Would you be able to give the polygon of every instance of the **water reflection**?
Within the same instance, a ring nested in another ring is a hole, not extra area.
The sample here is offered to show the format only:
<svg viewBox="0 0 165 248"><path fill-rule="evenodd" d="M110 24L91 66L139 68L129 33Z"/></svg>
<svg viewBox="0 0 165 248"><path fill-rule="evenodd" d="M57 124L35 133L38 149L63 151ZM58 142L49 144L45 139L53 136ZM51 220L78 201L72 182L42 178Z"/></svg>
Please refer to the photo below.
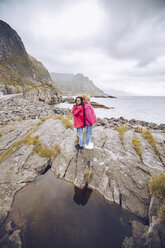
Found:
<svg viewBox="0 0 165 248"><path fill-rule="evenodd" d="M73 198L75 202L79 205L84 205L82 206L86 205L89 199L92 192L92 189L89 189L87 186L87 185L82 189L81 189L75 186L74 188L75 192L75 194Z"/></svg>
<svg viewBox="0 0 165 248"><path fill-rule="evenodd" d="M131 233L130 226L128 222L129 216L118 206L106 202L101 195L87 188L81 190L73 186L72 184L56 178L52 171L48 171L47 173L38 177L37 181L26 186L17 193L13 203L12 208L7 221L13 220L16 225L22 228L23 242L23 247L26 248L78 248L76 247L82 248L86 247L91 248L117 248L121 247L122 242L125 236L129 236Z"/></svg>

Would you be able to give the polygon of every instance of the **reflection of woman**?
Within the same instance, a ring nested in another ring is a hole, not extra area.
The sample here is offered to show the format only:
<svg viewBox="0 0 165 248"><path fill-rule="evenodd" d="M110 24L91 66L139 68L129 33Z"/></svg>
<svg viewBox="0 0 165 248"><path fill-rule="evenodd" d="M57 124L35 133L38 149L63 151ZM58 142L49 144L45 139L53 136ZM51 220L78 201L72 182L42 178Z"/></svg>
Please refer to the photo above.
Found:
<svg viewBox="0 0 165 248"><path fill-rule="evenodd" d="M86 205L89 199L92 192L92 189L90 189L85 186L83 189L77 188L79 187L74 187L75 193L74 197L73 198L75 202L79 205L81 204L82 205Z"/></svg>
<svg viewBox="0 0 165 248"><path fill-rule="evenodd" d="M90 97L85 94L83 94L82 97L84 100L85 117L85 126L87 126L87 131L85 143L86 143L85 146L86 149L93 149L93 143L88 141L90 141L90 138L92 134L92 125L97 122L96 115L93 108L90 103L91 103L90 98Z"/></svg>
<svg viewBox="0 0 165 248"><path fill-rule="evenodd" d="M75 145L76 149L83 149L83 135L84 119L84 110L83 101L82 97L77 96L75 100L75 104L73 105L72 112L74 116L74 127L78 129L77 130L79 137L79 144Z"/></svg>

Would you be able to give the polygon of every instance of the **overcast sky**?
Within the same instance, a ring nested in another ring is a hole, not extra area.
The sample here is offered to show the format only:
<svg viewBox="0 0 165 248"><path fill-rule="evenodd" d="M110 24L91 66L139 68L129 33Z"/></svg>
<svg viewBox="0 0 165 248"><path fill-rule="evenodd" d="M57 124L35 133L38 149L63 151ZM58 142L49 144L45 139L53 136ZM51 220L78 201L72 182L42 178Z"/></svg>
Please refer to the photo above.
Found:
<svg viewBox="0 0 165 248"><path fill-rule="evenodd" d="M82 73L90 78L99 88L106 89L120 90L137 95L161 95L165 96L165 0L63 0L0 0L0 19L7 22L20 36L28 53L36 58L43 63L50 72L69 73Z"/></svg>

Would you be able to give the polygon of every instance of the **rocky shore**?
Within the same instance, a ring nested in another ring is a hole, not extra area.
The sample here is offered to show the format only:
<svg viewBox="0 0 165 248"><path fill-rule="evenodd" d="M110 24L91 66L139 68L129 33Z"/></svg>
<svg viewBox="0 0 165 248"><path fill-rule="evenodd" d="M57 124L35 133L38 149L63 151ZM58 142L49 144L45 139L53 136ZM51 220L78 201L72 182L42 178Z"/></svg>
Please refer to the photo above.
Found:
<svg viewBox="0 0 165 248"><path fill-rule="evenodd" d="M0 125L8 123L13 121L17 121L29 119L33 119L40 118L44 116L52 115L56 114L61 115L68 115L72 114L71 109L67 108L59 108L55 106L57 105L51 105L42 101L36 101L28 99L25 98L20 95L21 96L14 96L13 94L13 97L5 99L4 98L0 98ZM136 126L140 126L153 129L156 130L165 130L165 124L158 124L134 119L128 120L122 117L118 118L112 118L114 117L110 118L98 118L98 121L97 126L103 126L106 128L111 128L119 125L124 124L131 128L131 127Z"/></svg>
<svg viewBox="0 0 165 248"><path fill-rule="evenodd" d="M165 154L164 150L165 132L165 124L160 125L134 120L129 121L123 118L99 119L97 125L94 126L92 139L94 143L94 149L77 151L75 147L77 140L77 136L76 131L73 127L73 121L70 109L59 109L54 105L49 105L41 101L35 102L17 96L9 99L0 100L0 165L1 169L0 180L0 197L1 201L0 208L0 247L21 247L21 231L12 222L6 223L5 221L11 207L12 202L16 193L23 187L30 182L35 181L37 176L47 172L50 168L59 178L73 182L76 186L83 188L88 182L88 187L96 190L102 194L108 201L117 203L124 209L136 216L136 220L131 221L132 231L132 237L126 237L122 246L126 248L131 247L165 247L165 223L159 221L157 214L157 209L162 203L162 199L158 197L151 197L149 192L148 183L151 176L160 175L165 172ZM147 128L154 139L158 152L154 148L144 136L142 131ZM141 155L139 154L136 146L133 142L135 134L140 143L141 151ZM121 126L125 129L116 128Z"/></svg>
<svg viewBox="0 0 165 248"><path fill-rule="evenodd" d="M0 99L0 125L9 123L10 122L17 121L40 118L44 116L52 115L56 113L59 114L71 114L71 110L61 110L55 107L55 105L49 105L49 104L42 101L35 101L23 98L22 96L18 96L14 97L13 95L13 97L6 99Z"/></svg>

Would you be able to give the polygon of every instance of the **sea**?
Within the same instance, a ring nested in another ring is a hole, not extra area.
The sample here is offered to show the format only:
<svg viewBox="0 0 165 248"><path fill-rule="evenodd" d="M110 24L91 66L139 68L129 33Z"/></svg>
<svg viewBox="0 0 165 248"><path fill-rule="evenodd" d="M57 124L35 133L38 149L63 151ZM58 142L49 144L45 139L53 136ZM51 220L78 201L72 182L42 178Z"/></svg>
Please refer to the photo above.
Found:
<svg viewBox="0 0 165 248"><path fill-rule="evenodd" d="M116 118L123 117L128 120L133 119L150 122L158 124L165 124L165 96L120 96L116 98L91 98L91 101L93 101L104 105L110 107L110 109L96 108L94 109L97 117L104 118L109 118L114 117ZM66 103L62 103L55 105L58 107L63 108L67 108L71 109L73 105L65 102Z"/></svg>

